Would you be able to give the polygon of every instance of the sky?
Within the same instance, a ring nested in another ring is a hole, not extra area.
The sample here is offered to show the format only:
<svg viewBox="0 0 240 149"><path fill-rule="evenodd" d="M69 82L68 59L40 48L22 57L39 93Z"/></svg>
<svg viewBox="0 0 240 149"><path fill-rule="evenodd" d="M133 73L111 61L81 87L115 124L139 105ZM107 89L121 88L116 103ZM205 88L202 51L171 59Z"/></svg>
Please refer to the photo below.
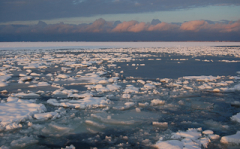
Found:
<svg viewBox="0 0 240 149"><path fill-rule="evenodd" d="M0 0L0 41L240 41L240 0Z"/></svg>

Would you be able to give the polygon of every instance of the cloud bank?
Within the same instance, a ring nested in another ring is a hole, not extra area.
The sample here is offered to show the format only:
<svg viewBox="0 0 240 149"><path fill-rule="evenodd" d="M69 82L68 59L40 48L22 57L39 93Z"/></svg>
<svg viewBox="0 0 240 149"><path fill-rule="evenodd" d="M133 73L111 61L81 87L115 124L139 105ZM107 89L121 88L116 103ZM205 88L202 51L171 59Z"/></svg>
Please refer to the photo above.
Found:
<svg viewBox="0 0 240 149"><path fill-rule="evenodd" d="M200 7L218 5L240 5L240 0L146 0L99 0L0 0L0 22L16 21L37 20L54 19L58 18L73 17L86 17L105 14L118 14L125 13L123 14L140 13L152 12L161 11L170 11L174 10Z"/></svg>
<svg viewBox="0 0 240 149"><path fill-rule="evenodd" d="M0 32L1 36L0 41L7 41L7 37L13 36L11 37L21 36L23 40L27 40L26 37L31 36L36 38L36 40L43 40L53 37L49 41L55 40L56 42L60 38L54 39L53 36L59 35L66 36L60 40L66 41L74 40L78 41L99 40L101 39L96 39L97 36L105 36L100 38L105 41L117 40L122 41L133 40L154 41L162 40L166 41L177 40L181 41L182 40L222 40L235 41L240 40L240 20L235 22L220 22L215 23L204 20L197 20L181 23L183 24L177 24L167 23L155 20L150 23L141 22L135 21L130 21L122 22L118 21L114 22L110 22L100 18L90 24L81 24L77 25L60 23L56 24L46 24L45 22L39 21L39 23L35 25L0 25ZM132 36L132 39L125 38L127 36ZM21 40L20 38L15 40ZM225 38L218 38L223 37Z"/></svg>

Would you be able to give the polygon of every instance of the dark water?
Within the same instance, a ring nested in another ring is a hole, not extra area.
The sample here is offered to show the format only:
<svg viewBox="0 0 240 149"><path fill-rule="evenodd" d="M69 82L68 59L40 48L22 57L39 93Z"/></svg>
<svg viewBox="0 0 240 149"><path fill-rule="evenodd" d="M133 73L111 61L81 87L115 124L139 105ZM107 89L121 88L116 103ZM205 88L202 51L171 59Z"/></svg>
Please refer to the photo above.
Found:
<svg viewBox="0 0 240 149"><path fill-rule="evenodd" d="M237 75L236 72L239 71L240 65L240 63L230 63L218 62L222 58L210 57L197 57L193 58L191 57L171 56L173 57L158 57L162 59L160 60L154 60L157 59L151 60L147 60L127 63L128 62L122 63L117 63L117 65L122 67L124 70L124 75L129 77L130 76L153 79L158 78L169 78L176 79L180 77L187 76L198 76L203 75L210 76L208 75L219 76L233 76ZM143 64L144 62L145 66L132 66L132 64ZM184 61L176 60L170 60L173 59L189 59ZM236 60L236 58L230 57L229 56L228 60ZM204 62L205 59L209 60L213 60L213 62ZM197 61L194 59L199 59L202 61ZM129 66L128 67L125 65L129 64ZM135 68L138 67L137 69Z"/></svg>

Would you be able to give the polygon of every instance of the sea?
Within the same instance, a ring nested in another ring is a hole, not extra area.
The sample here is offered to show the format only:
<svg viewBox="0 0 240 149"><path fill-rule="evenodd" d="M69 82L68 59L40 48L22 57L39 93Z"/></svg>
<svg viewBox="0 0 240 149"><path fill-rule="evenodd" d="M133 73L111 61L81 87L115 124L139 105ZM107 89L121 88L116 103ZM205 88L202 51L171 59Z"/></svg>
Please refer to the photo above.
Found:
<svg viewBox="0 0 240 149"><path fill-rule="evenodd" d="M240 148L240 42L0 42L0 149L61 149L91 149L129 149L133 148L148 149L193 149L235 149Z"/></svg>

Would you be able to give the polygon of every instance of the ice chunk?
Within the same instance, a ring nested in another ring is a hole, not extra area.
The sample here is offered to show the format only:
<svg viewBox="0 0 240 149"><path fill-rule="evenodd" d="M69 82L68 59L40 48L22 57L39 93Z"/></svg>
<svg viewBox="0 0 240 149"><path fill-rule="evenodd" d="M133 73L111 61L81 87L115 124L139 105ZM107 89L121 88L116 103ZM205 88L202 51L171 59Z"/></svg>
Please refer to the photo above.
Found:
<svg viewBox="0 0 240 149"><path fill-rule="evenodd" d="M139 106L142 107L148 106L150 104L147 102L143 103L138 103Z"/></svg>
<svg viewBox="0 0 240 149"><path fill-rule="evenodd" d="M41 97L37 94L35 93L24 93L23 92L14 94L11 95L19 98L23 98L27 99L32 98L38 98Z"/></svg>
<svg viewBox="0 0 240 149"><path fill-rule="evenodd" d="M24 66L23 69L35 69L39 67L39 64L34 63L36 64L33 63L31 64L27 65L29 66Z"/></svg>
<svg viewBox="0 0 240 149"><path fill-rule="evenodd" d="M140 88L135 87L132 85L127 85L127 86L123 93L138 93L139 89Z"/></svg>
<svg viewBox="0 0 240 149"><path fill-rule="evenodd" d="M160 105L164 105L165 103L165 101L163 100L158 99L155 99L151 100L151 105L153 106Z"/></svg>
<svg viewBox="0 0 240 149"><path fill-rule="evenodd" d="M53 122L51 123L47 126L45 127L41 130L42 132L42 133L52 136L56 136L58 137L63 135L67 135L72 133L73 129L65 125L55 124L57 123Z"/></svg>
<svg viewBox="0 0 240 149"><path fill-rule="evenodd" d="M116 67L118 65L114 64L109 64L106 66L111 67Z"/></svg>
<svg viewBox="0 0 240 149"><path fill-rule="evenodd" d="M40 82L36 85L39 86L48 86L51 85L46 82Z"/></svg>
<svg viewBox="0 0 240 149"><path fill-rule="evenodd" d="M240 123L240 113L238 113L230 118L232 119L230 120L236 121Z"/></svg>
<svg viewBox="0 0 240 149"><path fill-rule="evenodd" d="M220 129L220 130L224 129L228 129L230 127L227 125L223 125L219 122L217 122L212 120L211 120L204 121L205 124L215 129Z"/></svg>
<svg viewBox="0 0 240 149"><path fill-rule="evenodd" d="M1 147L0 145L0 149L9 149L9 147L2 145Z"/></svg>
<svg viewBox="0 0 240 149"><path fill-rule="evenodd" d="M240 91L240 84L235 85L232 89L231 87L230 90L239 91Z"/></svg>
<svg viewBox="0 0 240 149"><path fill-rule="evenodd" d="M225 136L222 137L220 141L222 143L226 144L239 145L240 143L240 131L237 131L237 133L233 135Z"/></svg>
<svg viewBox="0 0 240 149"><path fill-rule="evenodd" d="M218 135L212 134L207 136L212 140L216 140L220 138L220 136Z"/></svg>
<svg viewBox="0 0 240 149"><path fill-rule="evenodd" d="M183 143L181 141L175 140L163 141L159 140L154 146L159 149L183 149Z"/></svg>
<svg viewBox="0 0 240 149"><path fill-rule="evenodd" d="M92 107L106 107L107 103L108 105L110 101L108 100L104 97L91 97L87 96L89 97L84 97L83 99L75 100L69 100L59 101L55 99L51 99L47 100L47 103L52 104L50 105L65 107L70 107L84 109L87 107L91 108Z"/></svg>
<svg viewBox="0 0 240 149"><path fill-rule="evenodd" d="M32 76L42 76L40 74L34 73L29 74Z"/></svg>
<svg viewBox="0 0 240 149"><path fill-rule="evenodd" d="M126 106L127 107L131 107L135 105L135 103L133 102L128 102L124 103Z"/></svg>
<svg viewBox="0 0 240 149"><path fill-rule="evenodd" d="M167 78L163 78L165 79L161 79L160 82L167 83L171 80Z"/></svg>
<svg viewBox="0 0 240 149"><path fill-rule="evenodd" d="M11 143L11 146L14 147L23 148L31 144L33 144L38 143L38 139L37 141L33 136L28 136L30 137L26 136L24 137L23 137L17 140L13 140Z"/></svg>
<svg viewBox="0 0 240 149"><path fill-rule="evenodd" d="M186 138L190 138L194 140L197 139L201 137L201 132L198 131L200 130L194 129L189 128L186 132L182 131L180 131L174 134L171 138L175 139L179 139L183 137Z"/></svg>
<svg viewBox="0 0 240 149"><path fill-rule="evenodd" d="M109 78L108 81L112 83L114 82L118 82L116 81L120 78L118 77L111 77L113 78Z"/></svg>
<svg viewBox="0 0 240 149"><path fill-rule="evenodd" d="M116 84L109 84L105 87L107 87L109 91L113 91L118 90L122 87Z"/></svg>
<svg viewBox="0 0 240 149"><path fill-rule="evenodd" d="M135 121L131 120L129 121L117 119L112 119L114 118L109 119L108 117L106 118L104 118L95 114L91 114L91 117L96 118L100 120L104 123L116 125L131 125L135 124Z"/></svg>
<svg viewBox="0 0 240 149"><path fill-rule="evenodd" d="M96 122L89 120L85 120L85 123L89 125L91 125L98 128L104 129L105 127L105 125L100 124Z"/></svg>
<svg viewBox="0 0 240 149"><path fill-rule="evenodd" d="M34 78L31 76L27 76L25 77L21 77L18 82L18 83L22 83L28 81L30 81Z"/></svg>
<svg viewBox="0 0 240 149"><path fill-rule="evenodd" d="M206 130L201 133L208 135L213 134L213 131L211 130Z"/></svg>
<svg viewBox="0 0 240 149"><path fill-rule="evenodd" d="M9 128L14 128L16 123L17 126L18 124L18 123L26 120L32 117L32 115L36 113L40 113L46 111L46 107L44 105L40 104L33 103L33 101L25 100L16 100L16 98L9 98L9 101L11 102L4 103L0 103L0 124L4 127L6 127L8 125Z"/></svg>
<svg viewBox="0 0 240 149"><path fill-rule="evenodd" d="M214 91L212 92L219 93L220 91L220 89L216 88L212 90Z"/></svg>
<svg viewBox="0 0 240 149"><path fill-rule="evenodd" d="M155 126L162 127L168 127L168 123L166 122L153 122L151 123Z"/></svg>
<svg viewBox="0 0 240 149"><path fill-rule="evenodd" d="M146 84L145 84L143 88L140 89L147 90L148 90L156 88L156 86L152 84L148 83Z"/></svg>
<svg viewBox="0 0 240 149"><path fill-rule="evenodd" d="M0 87L4 87L8 85L8 84L4 82L0 82Z"/></svg>
<svg viewBox="0 0 240 149"><path fill-rule="evenodd" d="M93 96L92 93L85 93L83 94L72 94L68 95L68 97L73 98L79 98L92 97Z"/></svg>
<svg viewBox="0 0 240 149"><path fill-rule="evenodd" d="M78 80L83 80L88 81L88 83L92 84L96 84L100 81L104 79L97 74L95 73L88 73L86 74L85 75L80 77ZM112 81L107 80L110 82Z"/></svg>
<svg viewBox="0 0 240 149"><path fill-rule="evenodd" d="M50 119L54 117L61 116L56 112L49 112L45 113L42 113L34 114L33 117L39 120L46 120Z"/></svg>
<svg viewBox="0 0 240 149"><path fill-rule="evenodd" d="M14 122L14 123L9 124L5 126L6 130L10 130L20 128L22 128L22 125Z"/></svg>
<svg viewBox="0 0 240 149"><path fill-rule="evenodd" d="M236 106L240 106L240 102L239 101L235 101L230 103L232 104L230 105Z"/></svg>
<svg viewBox="0 0 240 149"><path fill-rule="evenodd" d="M57 78L64 79L68 78L69 76L65 74L58 74L60 75L56 76Z"/></svg>
<svg viewBox="0 0 240 149"><path fill-rule="evenodd" d="M96 85L94 88L96 89L100 89L104 87L100 84Z"/></svg>
<svg viewBox="0 0 240 149"><path fill-rule="evenodd" d="M127 98L127 99L131 98L131 95L129 94L124 94L123 93L122 98Z"/></svg>
<svg viewBox="0 0 240 149"><path fill-rule="evenodd" d="M39 83L35 85L31 85L28 87L38 87L45 86L49 86L51 85L46 82L39 82Z"/></svg>
<svg viewBox="0 0 240 149"><path fill-rule="evenodd" d="M204 81L205 82L214 81L221 78L221 77L207 76L184 76L183 79L192 80L192 79L196 79L198 81Z"/></svg>
<svg viewBox="0 0 240 149"><path fill-rule="evenodd" d="M207 137L203 137L201 134L202 129L200 128L197 129L193 128L189 128L186 132L182 131L178 131L178 132L172 134L171 139L175 139L173 140L171 140L163 141L163 138L160 138L158 142L154 145L158 148L178 148L182 149L184 148L188 149L192 148L201 149L201 146L204 146L204 148L207 148L210 141L211 140ZM206 133L211 133L207 131L206 131Z"/></svg>
<svg viewBox="0 0 240 149"><path fill-rule="evenodd" d="M50 77L54 76L50 73L46 74L46 76Z"/></svg>
<svg viewBox="0 0 240 149"><path fill-rule="evenodd" d="M9 74L1 76L0 75L0 79L1 83L2 81L6 81L10 79L12 76Z"/></svg>
<svg viewBox="0 0 240 149"><path fill-rule="evenodd" d="M141 112L141 109L140 108L136 108L136 112Z"/></svg>
<svg viewBox="0 0 240 149"><path fill-rule="evenodd" d="M203 145L204 148L207 148L210 141L208 138L200 138L200 142L202 146Z"/></svg>
<svg viewBox="0 0 240 149"><path fill-rule="evenodd" d="M184 85L183 84L183 88L188 90L192 90L194 88Z"/></svg>
<svg viewBox="0 0 240 149"><path fill-rule="evenodd" d="M197 87L202 90L207 89L212 89L212 87L205 83L200 86Z"/></svg>
<svg viewBox="0 0 240 149"><path fill-rule="evenodd" d="M66 146L65 148L60 148L63 149L75 149L75 146L71 144L70 146Z"/></svg>
<svg viewBox="0 0 240 149"><path fill-rule="evenodd" d="M136 81L142 84L145 84L145 81L141 80L138 80Z"/></svg>
<svg viewBox="0 0 240 149"><path fill-rule="evenodd" d="M20 98L14 97L8 97L7 100L7 102L17 102L19 99Z"/></svg>
<svg viewBox="0 0 240 149"><path fill-rule="evenodd" d="M101 80L97 83L102 84L107 84L108 82L108 80Z"/></svg>

